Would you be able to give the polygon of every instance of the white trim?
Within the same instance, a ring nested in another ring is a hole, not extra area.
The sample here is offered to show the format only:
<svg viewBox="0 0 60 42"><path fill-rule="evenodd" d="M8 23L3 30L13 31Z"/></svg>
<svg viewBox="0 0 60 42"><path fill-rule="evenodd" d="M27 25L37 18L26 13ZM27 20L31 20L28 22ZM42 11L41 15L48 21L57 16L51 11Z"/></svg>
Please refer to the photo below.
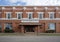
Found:
<svg viewBox="0 0 60 42"><path fill-rule="evenodd" d="M38 21L20 21L23 22L40 22Z"/></svg>
<svg viewBox="0 0 60 42"><path fill-rule="evenodd" d="M2 7L2 9L5 9L5 7Z"/></svg>
<svg viewBox="0 0 60 42"><path fill-rule="evenodd" d="M34 7L35 11L37 8L38 7Z"/></svg>
<svg viewBox="0 0 60 42"><path fill-rule="evenodd" d="M45 18L41 19L35 18L31 19L25 18L20 19L14 18L8 19L4 18L0 18L0 20L60 20L60 18L53 18L55 19Z"/></svg>
<svg viewBox="0 0 60 42"><path fill-rule="evenodd" d="M55 7L55 9L59 10L59 7Z"/></svg>
<svg viewBox="0 0 60 42"><path fill-rule="evenodd" d="M26 12L27 14L30 13L32 14L34 12Z"/></svg>
<svg viewBox="0 0 60 42"><path fill-rule="evenodd" d="M46 11L48 8L48 7L44 7Z"/></svg>
<svg viewBox="0 0 60 42"><path fill-rule="evenodd" d="M16 9L16 7L13 7L13 9Z"/></svg>
<svg viewBox="0 0 60 42"><path fill-rule="evenodd" d="M26 7L23 7L24 10L26 10Z"/></svg>

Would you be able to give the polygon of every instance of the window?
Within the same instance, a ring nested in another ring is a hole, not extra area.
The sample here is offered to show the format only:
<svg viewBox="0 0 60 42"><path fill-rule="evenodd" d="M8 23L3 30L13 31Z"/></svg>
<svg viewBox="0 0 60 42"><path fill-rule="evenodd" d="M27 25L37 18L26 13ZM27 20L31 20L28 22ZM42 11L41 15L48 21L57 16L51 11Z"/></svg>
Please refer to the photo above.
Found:
<svg viewBox="0 0 60 42"><path fill-rule="evenodd" d="M20 12L17 13L17 18L20 19L22 18L22 13Z"/></svg>
<svg viewBox="0 0 60 42"><path fill-rule="evenodd" d="M6 12L6 17L7 19L11 19L11 12Z"/></svg>
<svg viewBox="0 0 60 42"><path fill-rule="evenodd" d="M6 29L12 29L12 23L6 23L5 26Z"/></svg>
<svg viewBox="0 0 60 42"><path fill-rule="evenodd" d="M43 12L38 12L38 15L39 19L43 19Z"/></svg>
<svg viewBox="0 0 60 42"><path fill-rule="evenodd" d="M49 25L49 29L54 30L55 30L55 23L50 23Z"/></svg>
<svg viewBox="0 0 60 42"><path fill-rule="evenodd" d="M0 13L0 19L2 16L1 11Z"/></svg>
<svg viewBox="0 0 60 42"><path fill-rule="evenodd" d="M0 31L2 29L2 25L0 23Z"/></svg>
<svg viewBox="0 0 60 42"><path fill-rule="evenodd" d="M31 19L33 18L32 14L33 15L30 11L30 13L28 13L28 18Z"/></svg>
<svg viewBox="0 0 60 42"><path fill-rule="evenodd" d="M54 19L54 12L49 12L49 17L50 19Z"/></svg>

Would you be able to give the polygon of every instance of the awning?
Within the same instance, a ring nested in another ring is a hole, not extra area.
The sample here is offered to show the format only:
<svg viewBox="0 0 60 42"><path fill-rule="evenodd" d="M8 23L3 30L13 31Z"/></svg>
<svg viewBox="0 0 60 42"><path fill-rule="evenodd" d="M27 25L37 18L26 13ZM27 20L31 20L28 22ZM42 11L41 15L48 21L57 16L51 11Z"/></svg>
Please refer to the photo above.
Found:
<svg viewBox="0 0 60 42"><path fill-rule="evenodd" d="M18 25L42 25L39 23L21 23Z"/></svg>

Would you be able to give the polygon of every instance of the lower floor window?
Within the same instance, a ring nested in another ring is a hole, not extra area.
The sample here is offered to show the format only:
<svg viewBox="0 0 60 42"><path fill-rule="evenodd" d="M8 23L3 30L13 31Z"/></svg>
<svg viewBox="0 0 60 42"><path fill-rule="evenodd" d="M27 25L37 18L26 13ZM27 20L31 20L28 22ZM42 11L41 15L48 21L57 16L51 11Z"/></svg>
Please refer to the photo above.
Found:
<svg viewBox="0 0 60 42"><path fill-rule="evenodd" d="M2 25L0 23L0 31L2 29Z"/></svg>
<svg viewBox="0 0 60 42"><path fill-rule="evenodd" d="M55 30L55 23L50 23L49 25L49 29L54 30Z"/></svg>
<svg viewBox="0 0 60 42"><path fill-rule="evenodd" d="M10 29L12 29L12 23L6 23L5 26L5 28Z"/></svg>

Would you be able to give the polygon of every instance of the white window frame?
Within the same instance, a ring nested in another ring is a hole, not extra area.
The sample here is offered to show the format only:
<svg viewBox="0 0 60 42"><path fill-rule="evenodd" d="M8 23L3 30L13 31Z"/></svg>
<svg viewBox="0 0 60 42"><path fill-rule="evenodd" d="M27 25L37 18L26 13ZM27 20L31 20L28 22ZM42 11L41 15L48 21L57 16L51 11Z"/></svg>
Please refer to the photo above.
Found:
<svg viewBox="0 0 60 42"><path fill-rule="evenodd" d="M22 15L23 12L16 12L17 16L17 20L18 18L18 14L20 14L21 16L20 16L22 20Z"/></svg>
<svg viewBox="0 0 60 42"><path fill-rule="evenodd" d="M33 12L27 12L28 16L28 20L29 18L29 14L31 14L31 19L33 19Z"/></svg>
<svg viewBox="0 0 60 42"><path fill-rule="evenodd" d="M38 12L38 17L39 19L43 19L43 16L44 12ZM40 18L40 14L42 14L42 18Z"/></svg>
<svg viewBox="0 0 60 42"><path fill-rule="evenodd" d="M6 19L11 19L12 17L11 13L13 12L7 12L6 13ZM10 14L10 18L8 18L8 13Z"/></svg>
<svg viewBox="0 0 60 42"><path fill-rule="evenodd" d="M55 12L48 12L49 14L49 19L54 19L54 16ZM53 18L50 18L50 15L53 14Z"/></svg>

